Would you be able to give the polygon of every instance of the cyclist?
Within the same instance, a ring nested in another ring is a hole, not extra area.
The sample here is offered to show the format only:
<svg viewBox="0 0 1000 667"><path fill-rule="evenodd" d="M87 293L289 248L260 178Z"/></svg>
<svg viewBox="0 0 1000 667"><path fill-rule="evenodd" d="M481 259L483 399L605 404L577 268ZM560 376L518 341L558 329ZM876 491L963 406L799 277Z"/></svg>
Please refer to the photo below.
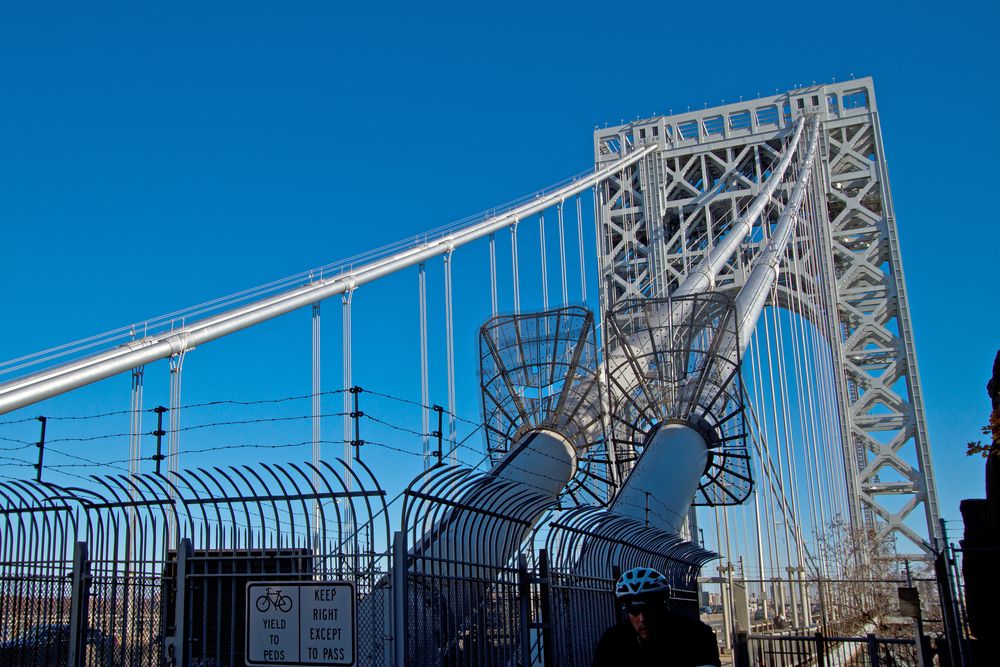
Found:
<svg viewBox="0 0 1000 667"><path fill-rule="evenodd" d="M667 606L671 592L669 581L654 569L640 567L625 572L616 583L615 596L623 606L626 616L622 621L605 632L596 649L593 667L606 667L618 665L637 667L649 665L684 667L721 666L715 633L709 626L697 620L668 611Z"/></svg>

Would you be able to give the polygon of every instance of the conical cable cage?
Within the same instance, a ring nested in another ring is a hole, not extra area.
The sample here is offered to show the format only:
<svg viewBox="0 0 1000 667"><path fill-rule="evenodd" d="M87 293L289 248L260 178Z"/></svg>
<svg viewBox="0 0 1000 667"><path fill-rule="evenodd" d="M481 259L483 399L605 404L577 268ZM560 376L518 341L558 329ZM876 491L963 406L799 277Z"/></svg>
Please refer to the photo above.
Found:
<svg viewBox="0 0 1000 667"><path fill-rule="evenodd" d="M738 504L747 498L753 487L746 442L744 397L739 370L740 366L736 312L732 299L717 293L705 293L677 298L632 300L621 302L608 319L608 389L611 407L611 439L622 478L628 473L647 439L660 424L673 421L683 422L701 431L710 449L709 462L694 498L695 505L721 505Z"/></svg>

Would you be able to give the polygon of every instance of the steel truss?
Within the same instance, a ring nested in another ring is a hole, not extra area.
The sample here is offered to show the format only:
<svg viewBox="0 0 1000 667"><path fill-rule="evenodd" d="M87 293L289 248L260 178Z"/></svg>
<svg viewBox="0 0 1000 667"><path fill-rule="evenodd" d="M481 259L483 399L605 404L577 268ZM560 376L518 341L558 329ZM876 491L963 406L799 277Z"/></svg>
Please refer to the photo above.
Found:
<svg viewBox="0 0 1000 667"><path fill-rule="evenodd" d="M654 117L594 132L595 160L602 167L633 148L659 144L656 155L619 171L597 194L601 234L599 241L602 313L610 313L622 300L666 297L728 230L758 192L781 157L795 120L805 114L817 114L821 121L819 173L810 192L820 216L819 236L813 244L801 243L810 230L800 227L793 242L803 253L816 246L822 275L811 275L790 265L783 268L775 305L788 308L798 293L807 297L794 305L831 341L836 364L844 463L853 525L875 521L885 531L904 536L927 555L939 544L939 512L897 231L872 79L865 78L795 90L753 101L663 117ZM746 279L747 260L763 246L761 228L771 228L787 193L787 186L744 244L744 249L716 279L715 290L736 292ZM888 496L905 496L906 502L896 511L885 503ZM914 529L912 520L924 512L927 530Z"/></svg>

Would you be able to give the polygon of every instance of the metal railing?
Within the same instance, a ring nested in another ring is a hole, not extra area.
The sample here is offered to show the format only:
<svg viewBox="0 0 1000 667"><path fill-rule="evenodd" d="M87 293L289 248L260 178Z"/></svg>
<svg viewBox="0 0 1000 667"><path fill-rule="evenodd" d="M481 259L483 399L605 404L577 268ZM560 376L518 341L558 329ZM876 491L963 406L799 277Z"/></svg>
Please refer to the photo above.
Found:
<svg viewBox="0 0 1000 667"><path fill-rule="evenodd" d="M735 667L881 667L914 666L919 664L915 640L908 639L877 637L872 634L862 637L825 636L818 632L813 635L761 635L739 632L734 647Z"/></svg>

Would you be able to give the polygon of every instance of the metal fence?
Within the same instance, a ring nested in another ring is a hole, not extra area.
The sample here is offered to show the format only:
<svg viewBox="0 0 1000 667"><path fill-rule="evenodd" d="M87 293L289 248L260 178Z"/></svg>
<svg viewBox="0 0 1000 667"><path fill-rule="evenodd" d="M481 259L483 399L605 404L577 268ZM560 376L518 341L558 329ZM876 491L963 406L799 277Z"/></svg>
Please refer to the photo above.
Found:
<svg viewBox="0 0 1000 667"><path fill-rule="evenodd" d="M384 492L364 463L233 466L159 475L91 477L88 489L18 479L0 483L0 667L53 665L114 666L246 667L247 583L349 580L356 589L356 665L423 665L589 666L599 636L622 617L612 593L619 572L638 566L655 567L669 578L675 590L674 612L697 615L697 573L715 554L638 521L597 507L558 508L551 498L522 485L461 466L438 465L420 474L403 493L399 529L393 534ZM914 640L840 636L743 634L736 643L737 664L772 667L917 664Z"/></svg>
<svg viewBox="0 0 1000 667"><path fill-rule="evenodd" d="M591 664L595 647L602 633L617 622L620 616L614 596L614 583L621 571L641 566L656 568L669 579L673 588L672 611L697 617L697 577L702 565L719 556L676 536L647 526L633 519L617 515L602 508L580 507L562 513L549 523L540 570L543 574L547 602L546 617L552 621L545 625L543 653L546 665L574 666Z"/></svg>
<svg viewBox="0 0 1000 667"><path fill-rule="evenodd" d="M364 463L233 466L158 475L90 477L89 489L29 481L0 482L0 666L82 665L89 667L127 666L244 667L247 662L247 583L349 580L356 590L357 665L588 665L599 635L617 619L612 586L619 569L649 564L668 574L678 590L693 590L699 565L715 555L597 507L558 510L552 498L523 485L463 467L439 465L419 475L403 493L400 530L392 534L384 492Z"/></svg>
<svg viewBox="0 0 1000 667"><path fill-rule="evenodd" d="M403 601L407 665L507 665L524 664L530 584L526 561L518 551L536 519L553 503L546 497L520 485L458 466L436 466L417 478L406 491L403 512L403 542L397 549L406 554L404 590L399 595Z"/></svg>
<svg viewBox="0 0 1000 667"><path fill-rule="evenodd" d="M328 464L234 466L159 475L91 477L91 488L69 488L43 482L13 481L0 483L0 514L3 518L0 554L0 665L85 665L89 667L171 665L210 667L243 667L246 663L246 584L253 581L350 580L359 598L357 623L358 665L386 665L385 610L372 593L389 573L389 525L383 491L362 462Z"/></svg>
<svg viewBox="0 0 1000 667"><path fill-rule="evenodd" d="M824 636L821 632L814 635L791 635L787 636L738 633L734 651L736 667L890 667L919 665L914 639L881 638L871 634L864 637L848 637Z"/></svg>

